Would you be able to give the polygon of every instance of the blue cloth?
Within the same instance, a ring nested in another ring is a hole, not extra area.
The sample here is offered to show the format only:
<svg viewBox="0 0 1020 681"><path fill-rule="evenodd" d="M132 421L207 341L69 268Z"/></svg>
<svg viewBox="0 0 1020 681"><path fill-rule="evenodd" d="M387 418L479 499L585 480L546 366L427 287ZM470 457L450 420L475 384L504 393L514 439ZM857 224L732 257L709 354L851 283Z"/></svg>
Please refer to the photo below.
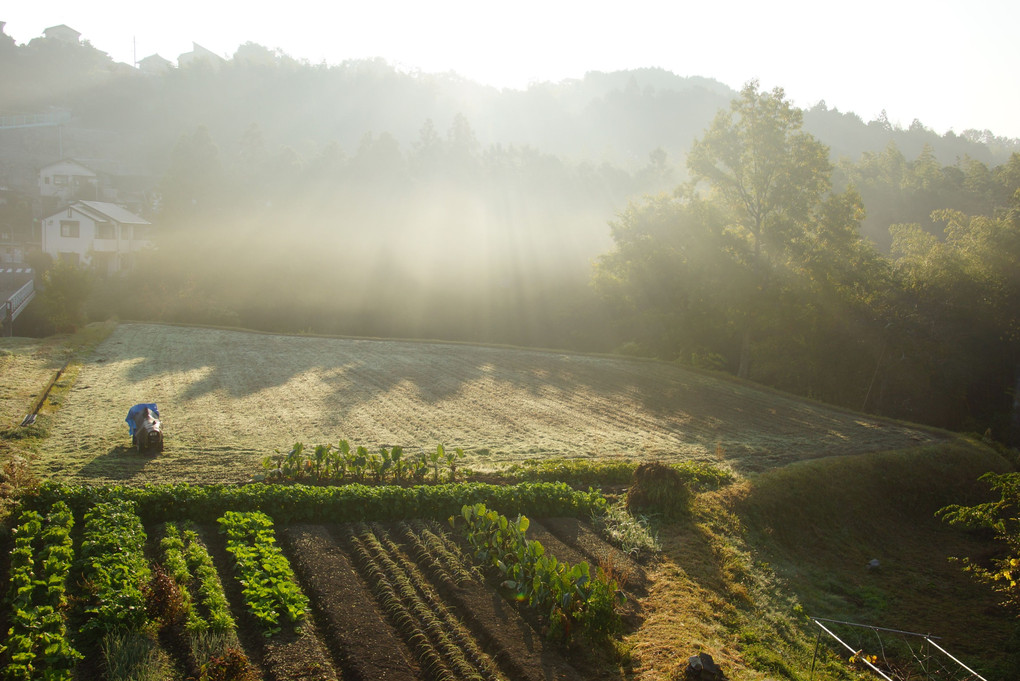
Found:
<svg viewBox="0 0 1020 681"><path fill-rule="evenodd" d="M159 418L159 412L155 403L141 403L133 406L129 411L125 420L129 426L129 435L133 437L136 429L136 425L135 420L136 416L147 408L151 410L156 417Z"/></svg>

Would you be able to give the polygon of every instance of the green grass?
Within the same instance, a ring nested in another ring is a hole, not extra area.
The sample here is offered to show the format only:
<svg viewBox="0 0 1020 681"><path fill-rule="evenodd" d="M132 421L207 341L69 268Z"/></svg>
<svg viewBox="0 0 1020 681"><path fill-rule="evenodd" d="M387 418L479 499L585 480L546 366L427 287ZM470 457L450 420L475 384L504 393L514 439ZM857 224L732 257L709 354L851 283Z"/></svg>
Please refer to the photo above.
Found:
<svg viewBox="0 0 1020 681"><path fill-rule="evenodd" d="M986 537L952 527L934 517L937 510L951 503L971 503L986 497L988 487L977 480L987 470L1007 470L1009 463L989 447L961 439L954 444L800 463L752 478L745 493L731 507L742 528L752 574L769 576L774 588L786 593L805 615L941 636L940 643L956 656L995 679L1008 662L1004 651L1014 623L1004 609L997 607L993 593L967 576L951 556L983 554L990 548ZM770 662L763 658L751 666L767 668ZM872 558L879 560L878 570L866 567Z"/></svg>

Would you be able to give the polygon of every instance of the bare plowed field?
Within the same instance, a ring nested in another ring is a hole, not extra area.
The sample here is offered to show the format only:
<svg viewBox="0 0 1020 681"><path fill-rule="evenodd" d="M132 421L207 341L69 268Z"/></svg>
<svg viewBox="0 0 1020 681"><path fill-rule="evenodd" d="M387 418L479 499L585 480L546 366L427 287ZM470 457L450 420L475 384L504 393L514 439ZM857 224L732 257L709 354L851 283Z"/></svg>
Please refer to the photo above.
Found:
<svg viewBox="0 0 1020 681"><path fill-rule="evenodd" d="M41 475L70 480L153 482L231 482L249 479L264 456L299 441L312 445L346 439L356 446L402 446L406 451L433 450L438 443L463 448L470 456L462 464L478 470L513 461L549 456L676 460L695 459L727 464L738 472L759 471L803 459L898 448L935 440L933 434L804 401L739 383L657 362L454 344L296 337L209 329L123 323L85 360L35 467ZM167 447L161 456L138 456L129 446L126 412L137 402L157 402L163 419Z"/></svg>
<svg viewBox="0 0 1020 681"><path fill-rule="evenodd" d="M455 541L434 521L409 521L396 523L331 526L298 525L280 530L280 537L304 591L311 599L312 617L295 632L288 629L269 639L253 628L214 530L206 527L204 534L218 563L235 618L241 627L239 638L246 653L268 679L388 679L404 681L428 681L442 679L484 679L488 681L579 681L586 676L578 672L559 646L549 643L538 629L538 620L524 608L518 608L502 598L474 567Z"/></svg>

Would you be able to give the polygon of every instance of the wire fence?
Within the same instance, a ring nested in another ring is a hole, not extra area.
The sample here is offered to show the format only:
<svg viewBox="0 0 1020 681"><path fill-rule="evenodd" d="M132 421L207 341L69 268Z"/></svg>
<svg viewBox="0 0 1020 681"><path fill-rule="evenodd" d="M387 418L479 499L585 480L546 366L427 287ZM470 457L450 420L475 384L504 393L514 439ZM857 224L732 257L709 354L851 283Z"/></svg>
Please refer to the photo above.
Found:
<svg viewBox="0 0 1020 681"><path fill-rule="evenodd" d="M869 670L886 681L987 681L983 677L952 655L937 643L938 637L931 635L841 621L812 617L812 622L819 627L810 678L814 679L815 666L823 640L836 648L837 655L846 659L848 666L864 671Z"/></svg>

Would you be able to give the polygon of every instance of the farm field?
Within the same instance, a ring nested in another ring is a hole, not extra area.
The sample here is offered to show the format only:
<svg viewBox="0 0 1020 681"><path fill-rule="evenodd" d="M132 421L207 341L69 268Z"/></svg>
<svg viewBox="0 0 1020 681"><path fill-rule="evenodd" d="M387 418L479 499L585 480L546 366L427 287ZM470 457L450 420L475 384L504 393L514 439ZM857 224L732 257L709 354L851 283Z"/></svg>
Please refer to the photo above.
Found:
<svg viewBox="0 0 1020 681"><path fill-rule="evenodd" d="M98 504L85 514L73 514L62 501L25 514L9 570L11 583L29 585L17 590L18 606L0 617L13 626L6 644L22 654L3 658L6 677L33 667L63 678L125 677L113 668L115 641L134 636L151 649L145 658L133 654L134 662L162 670L144 678L197 678L203 666L230 655L246 658L254 679L366 679L526 681L548 679L576 680L600 677L585 660L546 635L544 619L532 608L502 598L459 534L437 520L276 525L268 515L227 511L214 523L174 522L142 524L134 503L116 499ZM644 572L630 558L595 536L582 521L561 517L533 523L529 535L541 541L548 553L570 563L615 561L617 574L629 574L628 594L644 585ZM72 540L71 527L83 523L85 529Z"/></svg>
<svg viewBox="0 0 1020 681"><path fill-rule="evenodd" d="M85 359L32 466L40 476L69 481L118 482L238 482L251 478L263 457L299 441L308 445L334 443L341 439L371 448L398 445L411 453L441 444L467 451L463 466L482 471L524 459L549 457L679 461L698 459L728 466L738 473L765 471L798 460L900 448L939 440L937 434L808 402L757 387L663 363L521 349L436 343L299 337L214 329L123 323ZM130 446L124 418L131 404L156 401L163 420L167 446L161 456L138 456Z"/></svg>

